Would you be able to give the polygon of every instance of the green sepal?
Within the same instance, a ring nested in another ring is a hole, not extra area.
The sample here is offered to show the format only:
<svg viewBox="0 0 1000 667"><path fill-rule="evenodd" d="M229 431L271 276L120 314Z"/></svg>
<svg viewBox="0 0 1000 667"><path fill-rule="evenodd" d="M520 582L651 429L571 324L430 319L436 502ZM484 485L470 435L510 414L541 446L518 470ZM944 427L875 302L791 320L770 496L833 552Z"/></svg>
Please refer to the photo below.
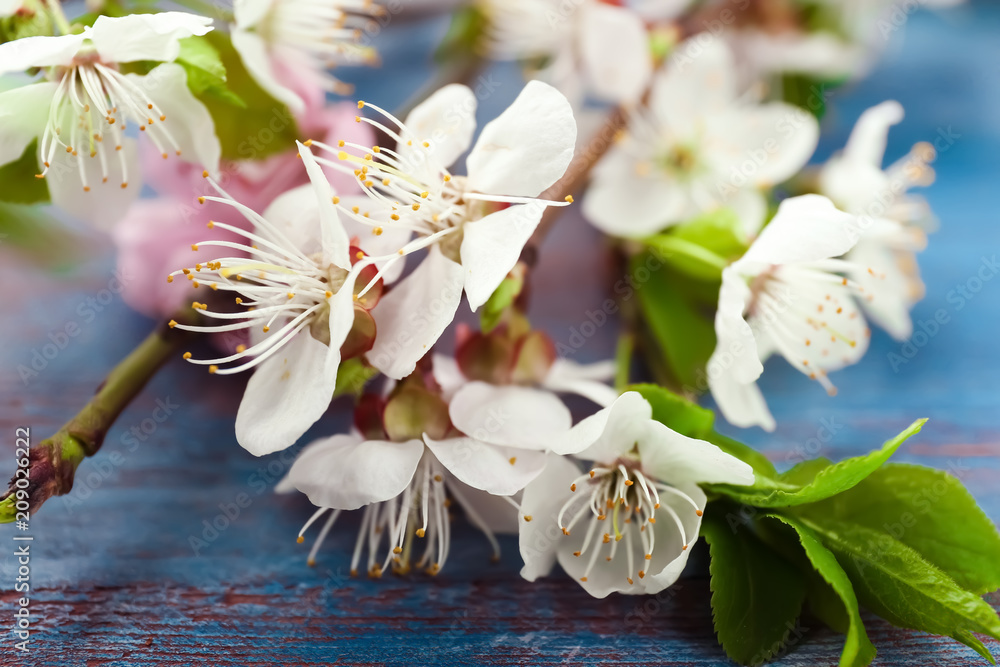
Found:
<svg viewBox="0 0 1000 667"><path fill-rule="evenodd" d="M487 335L500 324L506 311L513 306L515 301L520 294L524 286L524 272L515 271L505 278L482 307L480 318L482 332Z"/></svg>
<svg viewBox="0 0 1000 667"><path fill-rule="evenodd" d="M378 374L378 370L368 365L358 356L344 361L339 365L334 393L334 397L349 395L357 398L361 396L367 383Z"/></svg>

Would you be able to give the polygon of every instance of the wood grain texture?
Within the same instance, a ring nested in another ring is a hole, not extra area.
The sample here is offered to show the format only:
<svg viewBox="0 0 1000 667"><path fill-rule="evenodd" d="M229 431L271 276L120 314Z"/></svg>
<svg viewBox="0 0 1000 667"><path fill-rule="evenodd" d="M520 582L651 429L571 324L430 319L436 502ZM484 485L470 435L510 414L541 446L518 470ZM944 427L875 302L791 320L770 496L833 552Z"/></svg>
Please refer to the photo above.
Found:
<svg viewBox="0 0 1000 667"><path fill-rule="evenodd" d="M240 379L208 377L181 362L171 363L123 415L99 456L81 465L75 494L51 501L32 521L36 632L28 660L14 654L5 635L2 664L126 666L165 665L622 665L729 665L713 637L703 551L681 584L658 598L613 597L596 602L561 574L531 586L520 579L516 541L504 538L502 562L490 564L488 544L466 525L458 528L452 556L443 575L372 580L346 577L356 521L343 523L323 548L316 568L309 568L294 535L312 510L302 497L275 497L270 491L291 457L253 458L236 445L231 422L241 393ZM997 156L1000 152L1000 75L996 67L1000 9L984 2L942 17L919 12L908 17L905 39L894 33L886 60L870 79L834 94L820 158L840 146L861 110L888 97L903 101L909 116L890 136L889 159L903 155L913 143L950 132L961 136L938 157L939 183L927 194L942 222L921 262L929 292L914 314L922 322L944 308L952 318L896 372L886 356L901 346L877 331L864 362L833 376L841 391L834 400L781 361L769 364L762 384L780 426L776 434L728 429L785 466L803 455L842 458L876 446L918 417L932 418L925 430L904 447L896 458L956 471L995 521L1000 519L999 383L1000 277L984 283L959 309L954 290L974 277L1000 247ZM11 472L14 427L29 426L40 441L80 407L109 369L151 328L115 297L98 312L88 304L112 279L111 255L53 276L0 247L5 317L0 323L0 432L3 444L0 473ZM606 288L617 279L595 233L574 213L561 222L543 250L533 321L563 342L607 299ZM387 31L384 76L357 72L360 93L391 108L419 86L428 66L411 54L429 47L441 26L429 25L408 42ZM981 665L973 651L952 642L892 628L877 619L867 618L879 665ZM794 650L776 662L783 667L836 664L841 638L804 618ZM36 377L23 381L16 370L71 320L82 330ZM9 529L0 530L0 625L6 627L15 599ZM481 104L484 116L497 113L519 90L514 69L501 66L492 71L497 92ZM614 345L614 322L599 329L573 357L587 362L610 356ZM344 405L338 405L309 435L330 434L343 425ZM242 493L248 502L232 519L220 520ZM155 423L156 407L171 405L168 419ZM210 539L204 525L229 523ZM207 542L196 553L191 536Z"/></svg>

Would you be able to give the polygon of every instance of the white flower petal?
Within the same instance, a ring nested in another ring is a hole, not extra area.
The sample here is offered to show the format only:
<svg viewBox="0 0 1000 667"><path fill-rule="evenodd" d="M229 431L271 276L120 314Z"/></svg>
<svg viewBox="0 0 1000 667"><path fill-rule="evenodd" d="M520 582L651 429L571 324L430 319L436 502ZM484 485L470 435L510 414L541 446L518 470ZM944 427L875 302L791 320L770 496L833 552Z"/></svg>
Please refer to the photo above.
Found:
<svg viewBox="0 0 1000 667"><path fill-rule="evenodd" d="M763 231L744 256L732 266L741 267L748 265L779 265L797 262L808 262L842 256L859 241L858 221L856 217L838 210L827 198L817 195L805 195L784 200L774 218Z"/></svg>
<svg viewBox="0 0 1000 667"><path fill-rule="evenodd" d="M274 0L235 0L233 6L235 23L238 28L247 29L254 27L264 19L271 10L275 3Z"/></svg>
<svg viewBox="0 0 1000 667"><path fill-rule="evenodd" d="M563 176L571 162L576 142L577 130L572 108L565 96L553 87L538 81L530 81L512 105L497 118L484 127L480 137L467 160L469 187L476 192L512 196L535 197L555 183Z"/></svg>
<svg viewBox="0 0 1000 667"><path fill-rule="evenodd" d="M452 438L436 442L425 435L423 440L443 466L462 482L474 488L499 496L511 496L521 490L541 473L546 463L546 454L540 451L530 451L509 447L501 447L470 438Z"/></svg>
<svg viewBox="0 0 1000 667"><path fill-rule="evenodd" d="M177 143L182 159L200 165L214 175L218 172L221 150L221 145L216 135L213 119L206 106L192 94L187 86L187 74L181 66L173 63L164 63L145 75L130 74L126 77L141 90L145 92L166 117L163 127Z"/></svg>
<svg viewBox="0 0 1000 667"><path fill-rule="evenodd" d="M322 243L322 255L324 263L334 265L346 270L351 269L350 250L350 241L339 217L336 207L333 203L334 191L309 149L300 142L296 142L318 204Z"/></svg>
<svg viewBox="0 0 1000 667"><path fill-rule="evenodd" d="M498 386L480 382L471 382L459 389L450 402L449 412L453 425L466 435L488 443L526 449L545 449L551 439L568 433L572 425L572 416L567 407L552 393L538 389L516 386Z"/></svg>
<svg viewBox="0 0 1000 667"><path fill-rule="evenodd" d="M306 494L314 505L344 510L354 510L373 503L389 500L399 495L411 481L424 451L423 442L416 440L400 443L381 441L363 441L356 435L339 435L310 444L299 456L289 472L289 480L300 491Z"/></svg>
<svg viewBox="0 0 1000 667"><path fill-rule="evenodd" d="M485 303L516 264L525 245L537 227L546 208L543 204L534 203L514 205L475 221L466 223L463 227L464 235L460 252L465 279L465 290L473 312Z"/></svg>
<svg viewBox="0 0 1000 667"><path fill-rule="evenodd" d="M858 272L855 279L872 299L862 299L861 304L871 320L899 341L905 341L909 339L913 331L910 309L924 289L914 262L908 271L904 264L904 259L876 241L863 240L844 258L863 267L873 267L879 275L873 276L865 270Z"/></svg>
<svg viewBox="0 0 1000 667"><path fill-rule="evenodd" d="M763 340L768 349L778 352L791 364L805 375L823 382L820 375L843 368L860 360L867 350L870 332L852 290L847 286L816 278L816 273L808 267L790 265L777 268L764 290L771 304L761 309L747 320L759 340Z"/></svg>
<svg viewBox="0 0 1000 667"><path fill-rule="evenodd" d="M49 110L57 84L45 81L20 87L0 93L0 166L19 159L30 143L43 132L47 121Z"/></svg>
<svg viewBox="0 0 1000 667"><path fill-rule="evenodd" d="M744 313L751 297L751 291L745 279L732 267L728 267L724 270L715 322L717 345L708 365L709 375L731 374L738 382L745 383L755 381L764 371L758 355L754 332L744 318Z"/></svg>
<svg viewBox="0 0 1000 667"><path fill-rule="evenodd" d="M550 439L550 449L555 453L565 455L572 454L584 459L611 462L634 446L636 434L645 422L651 419L652 409L648 402L637 392L625 392L609 407L603 409L581 421L563 436Z"/></svg>
<svg viewBox="0 0 1000 667"><path fill-rule="evenodd" d="M575 394L586 398L603 407L610 406L618 397L620 393L607 383L615 376L615 361L610 361L587 365L583 365L573 361L564 359L556 359L550 369L542 384L543 387L551 391Z"/></svg>
<svg viewBox="0 0 1000 667"><path fill-rule="evenodd" d="M408 169L420 169L429 157L437 165L447 168L454 164L469 147L476 129L476 112L478 103L475 95L469 87L459 84L450 84L440 89L411 111L404 123L417 147L411 150L406 144L397 147ZM423 142L430 143L429 147L422 147Z"/></svg>
<svg viewBox="0 0 1000 667"><path fill-rule="evenodd" d="M385 285L391 285L401 278L406 267L406 257L397 257L396 252L411 240L413 232L403 227L387 224L379 235L373 234L374 226L347 217L340 220L349 238L370 256L383 257L374 263L377 268L384 271L382 278ZM365 195L340 196L340 205L348 210L356 206L363 212L370 213L372 219L383 220L392 214L392 204L382 205Z"/></svg>
<svg viewBox="0 0 1000 667"><path fill-rule="evenodd" d="M643 17L654 21L661 21L673 19L680 15L688 6L692 4L693 0L634 0L629 5Z"/></svg>
<svg viewBox="0 0 1000 667"><path fill-rule="evenodd" d="M462 508L468 518L474 513L493 534L517 535L519 520L516 508L509 501L507 497L499 496L471 487L463 483L455 477L448 477L445 482L448 490Z"/></svg>
<svg viewBox="0 0 1000 667"><path fill-rule="evenodd" d="M299 113L305 110L305 102L295 93L280 82L273 68L270 54L267 45L263 39L255 33L237 27L230 33L233 46L238 53L244 65L257 84L274 99L286 105L292 112Z"/></svg>
<svg viewBox="0 0 1000 667"><path fill-rule="evenodd" d="M0 18L6 18L13 15L21 8L23 3L22 0L0 0Z"/></svg>
<svg viewBox="0 0 1000 667"><path fill-rule="evenodd" d="M641 98L652 75L652 60L650 56L649 39L642 19L630 9L597 2L592 2L580 7L580 49L591 91L600 99L621 104L635 103Z"/></svg>
<svg viewBox="0 0 1000 667"><path fill-rule="evenodd" d="M733 378L731 374L725 374L715 377L709 374L709 387L720 411L730 424L744 428L758 426L769 432L773 432L777 426L768 408L761 392L756 382L743 383Z"/></svg>
<svg viewBox="0 0 1000 667"><path fill-rule="evenodd" d="M645 238L681 220L687 211L687 202L682 186L654 168L640 175L637 170L639 163L629 151L614 147L595 168L591 184L583 201L583 212L588 221L602 231L613 236L632 238Z"/></svg>
<svg viewBox="0 0 1000 667"><path fill-rule="evenodd" d="M455 393L460 388L468 382L454 357L438 354L433 355L433 372L434 378L441 387L443 398L449 402Z"/></svg>
<svg viewBox="0 0 1000 667"><path fill-rule="evenodd" d="M311 184L305 184L282 193L274 199L264 211L263 216L270 224L277 228L292 245L307 256L318 254L322 251L322 243L317 196L314 192ZM269 238L266 229L256 229L257 233Z"/></svg>
<svg viewBox="0 0 1000 667"><path fill-rule="evenodd" d="M295 443L326 411L333 397L340 358L339 348L328 346L312 337L307 331L302 331L272 356L260 364L248 382L236 419L236 437L242 446L257 457L283 450Z"/></svg>
<svg viewBox="0 0 1000 667"><path fill-rule="evenodd" d="M392 379L401 379L412 373L417 363L430 349L453 320L461 300L464 276L462 266L445 257L436 246L432 246L427 256L415 270L383 296L371 313L375 320L378 333L373 347L366 356L371 364Z"/></svg>
<svg viewBox="0 0 1000 667"><path fill-rule="evenodd" d="M843 153L844 159L857 164L865 164L875 167L881 167L886 147L890 127L901 122L904 116L904 111L902 105L895 101L887 101L868 109L861 115L852 132Z"/></svg>
<svg viewBox="0 0 1000 667"><path fill-rule="evenodd" d="M519 550L524 563L520 575L530 582L549 574L556 561L556 552L563 544L564 535L557 524L558 511L569 498L569 487L580 473L579 469L569 458L548 454L545 468L539 476L525 488L521 502L522 516L519 523ZM523 520L525 516L531 517L530 521Z"/></svg>
<svg viewBox="0 0 1000 667"><path fill-rule="evenodd" d="M628 531L632 532L631 543L624 539L618 542L615 557L610 561L606 560L611 548L604 545L600 539L592 540L587 550L579 556L573 555L583 549L587 522L592 521L591 517L587 517L582 520L583 525L573 530L570 536L561 536L558 552L558 560L561 566L588 594L599 599L606 597L612 593L633 594L640 594L644 592L643 581L635 571L629 571L628 566L629 560L627 552L631 548L633 566L637 568L646 568L645 554L642 550L637 529L631 524L622 527L622 534ZM600 549L592 568L590 564L594 548ZM630 576L633 580L632 585L627 581ZM657 526L658 532L666 528ZM606 530L611 530L610 525Z"/></svg>
<svg viewBox="0 0 1000 667"><path fill-rule="evenodd" d="M760 190L749 188L744 188L733 194L725 200L724 205L733 211L740 221L744 235L748 239L754 238L758 233L765 222L768 211L767 199Z"/></svg>
<svg viewBox="0 0 1000 667"><path fill-rule="evenodd" d="M354 295L355 285L358 275L357 270L352 270L345 279L344 283L333 297L327 300L330 305L329 332L331 347L336 348L339 368L339 361L340 349L346 340L354 324ZM337 367L332 371L336 375Z"/></svg>
<svg viewBox="0 0 1000 667"><path fill-rule="evenodd" d="M755 186L768 187L781 183L797 173L807 164L817 145L819 136L819 124L815 117L807 111L784 103L773 103L760 106L738 107L710 116L705 122L705 142L702 148L705 160L723 177L739 174Z"/></svg>
<svg viewBox="0 0 1000 667"><path fill-rule="evenodd" d="M73 34L58 36L32 36L6 42L0 45L0 75L22 72L34 67L69 66L83 44L87 34Z"/></svg>
<svg viewBox="0 0 1000 667"><path fill-rule="evenodd" d="M141 173L134 139L126 138L121 142L127 173L127 187L122 187L126 177L122 172L119 160L114 158L108 160L108 181L104 182L99 155L95 157L83 153L73 156L60 149L55 152L46 178L52 203L77 218L88 222L101 229L109 230L126 215L129 208L138 198L142 190ZM91 191L85 191L80 172L81 162Z"/></svg>
<svg viewBox="0 0 1000 667"><path fill-rule="evenodd" d="M881 194L891 192L894 186L887 175L880 167L847 159L842 155L834 157L824 165L820 173L820 192L828 197L839 207L848 212L863 215L883 205L877 200Z"/></svg>
<svg viewBox="0 0 1000 667"><path fill-rule="evenodd" d="M211 31L212 19L185 12L160 12L155 14L133 14L121 17L99 16L87 34L104 61L117 62L149 61L170 62L178 57L180 49L179 39L204 35Z"/></svg>
<svg viewBox="0 0 1000 667"><path fill-rule="evenodd" d="M708 384L720 410L730 423L743 427L759 425L769 431L774 429L774 421L755 382L764 371L754 332L744 318L743 313L750 297L750 290L744 278L732 267L727 267L724 271L715 323L717 345L707 365Z"/></svg>
<svg viewBox="0 0 1000 667"><path fill-rule="evenodd" d="M736 97L734 64L732 55L724 41L704 32L689 39L678 46L665 67L655 76L649 103L650 108L674 136L693 137L699 125L706 115L726 110Z"/></svg>
<svg viewBox="0 0 1000 667"><path fill-rule="evenodd" d="M661 423L650 420L645 425L637 439L642 465L653 477L669 484L678 485L688 483L714 483L750 485L755 481L752 468L744 462L724 452L716 445L679 434Z"/></svg>
<svg viewBox="0 0 1000 667"><path fill-rule="evenodd" d="M664 493L660 495L661 508L656 512L655 545L651 560L647 562L646 576L639 581L645 594L655 594L674 584L682 573L698 537L702 520L692 505L674 494ZM679 484L675 487L694 501L699 510L703 512L707 502L706 496L696 484ZM666 507L673 510L681 522L687 543L682 540L676 521Z"/></svg>

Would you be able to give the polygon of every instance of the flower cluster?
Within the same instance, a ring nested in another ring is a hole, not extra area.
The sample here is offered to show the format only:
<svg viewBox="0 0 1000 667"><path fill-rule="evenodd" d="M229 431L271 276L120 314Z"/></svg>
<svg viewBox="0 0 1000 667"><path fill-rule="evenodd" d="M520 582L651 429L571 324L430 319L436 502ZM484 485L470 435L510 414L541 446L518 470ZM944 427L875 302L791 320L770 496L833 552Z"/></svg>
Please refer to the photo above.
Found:
<svg viewBox="0 0 1000 667"><path fill-rule="evenodd" d="M884 2L747 0L735 16L729 2L677 0L475 0L459 11L439 55L461 80L435 89L399 115L370 100L327 100L354 92L338 68L379 65L374 38L400 8L370 0L238 0L219 20L176 11L67 19L59 0L0 0L0 75L5 75L0 104L0 201L49 203L114 235L123 271L139 276L126 287L125 300L138 310L213 344L184 350L183 358L215 376L246 374L246 386L234 423L237 443L257 457L287 450L323 424L337 396L353 398L351 428L316 439L302 449L277 490L302 492L317 509L298 535L324 519L308 558L311 565L343 512L362 512L350 566L352 574L439 573L450 559L453 514L463 514L499 555L501 533L517 533L525 580L547 576L557 563L592 596L658 593L678 580L700 535L712 535L719 513L739 501L774 512L844 494L872 473L871 458L839 467L820 460L780 475L763 456L715 432L712 412L693 403L706 392L733 427L778 428L758 382L770 357L779 356L834 397L833 373L862 360L876 325L901 341L912 334L910 310L924 293L916 258L934 224L928 204L910 189L932 184L935 150L924 142L885 167L889 128L903 120L903 107L890 100L862 113L845 147L822 164L811 164L819 141L825 84L862 75L877 51L870 36L887 10ZM607 238L617 265L630 268L605 310L622 332L614 360L586 364L562 358L551 337L529 320L531 295L550 287L535 278L546 232L576 197L582 217ZM479 128L480 102L468 73L484 59L519 62L528 80L502 111ZM766 517L811 530L812 514ZM812 84L805 101L793 81ZM144 183L157 194L138 201ZM815 561L804 528L801 543ZM858 600L843 597L850 615Z"/></svg>

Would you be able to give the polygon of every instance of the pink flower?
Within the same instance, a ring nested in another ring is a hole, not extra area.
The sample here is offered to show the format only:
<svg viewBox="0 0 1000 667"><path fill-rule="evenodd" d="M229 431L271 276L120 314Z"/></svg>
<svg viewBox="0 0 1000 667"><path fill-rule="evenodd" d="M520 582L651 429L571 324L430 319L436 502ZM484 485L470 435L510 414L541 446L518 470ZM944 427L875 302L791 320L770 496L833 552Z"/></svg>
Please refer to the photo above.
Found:
<svg viewBox="0 0 1000 667"><path fill-rule="evenodd" d="M192 264L191 246L209 236L223 240L236 240L235 235L219 230L208 232L205 225L211 220L246 229L246 219L230 207L214 203L198 204L198 197L208 193L200 167L177 161L165 161L153 150L142 156L144 173L148 184L158 193L159 197L137 201L114 231L113 237L119 251L118 268L126 278L123 299L135 310L153 318L167 318L195 298L189 280L166 282L166 275L178 267ZM219 182L233 198L260 213L279 195L309 181L293 146L287 151L260 161L222 161ZM343 139L365 145L373 145L374 137L370 127L356 122L354 105L339 104L321 108L309 108L298 120L301 133L327 142ZM348 194L360 192L354 178L329 169L326 175L338 193Z"/></svg>

